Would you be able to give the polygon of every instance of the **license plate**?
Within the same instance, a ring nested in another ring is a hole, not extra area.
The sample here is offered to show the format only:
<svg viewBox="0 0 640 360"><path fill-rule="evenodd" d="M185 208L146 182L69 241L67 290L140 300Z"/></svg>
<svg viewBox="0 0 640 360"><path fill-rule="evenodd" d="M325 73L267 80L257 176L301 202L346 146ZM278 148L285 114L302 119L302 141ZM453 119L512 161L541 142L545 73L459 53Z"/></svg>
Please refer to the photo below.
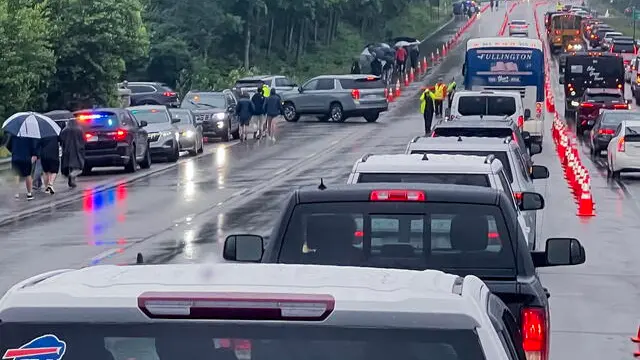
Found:
<svg viewBox="0 0 640 360"><path fill-rule="evenodd" d="M87 139L87 142L98 142L98 136L95 136L95 135Z"/></svg>
<svg viewBox="0 0 640 360"><path fill-rule="evenodd" d="M372 94L368 95L364 98L378 98L378 95Z"/></svg>

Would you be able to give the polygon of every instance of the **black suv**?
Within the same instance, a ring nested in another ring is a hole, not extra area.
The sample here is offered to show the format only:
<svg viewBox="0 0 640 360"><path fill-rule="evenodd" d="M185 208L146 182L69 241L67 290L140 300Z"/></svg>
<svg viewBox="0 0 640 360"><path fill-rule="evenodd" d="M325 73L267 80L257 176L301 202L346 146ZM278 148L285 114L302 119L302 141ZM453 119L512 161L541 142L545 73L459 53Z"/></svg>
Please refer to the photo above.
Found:
<svg viewBox="0 0 640 360"><path fill-rule="evenodd" d="M194 114L197 125L202 125L203 137L220 137L224 141L228 141L234 138L238 140L240 127L236 112L237 101L235 95L229 90L225 90L221 92L206 92L194 90L188 92L179 108L190 109Z"/></svg>
<svg viewBox="0 0 640 360"><path fill-rule="evenodd" d="M330 189L322 184L318 189L302 189L292 192L265 248L263 237L256 235L231 235L225 241L223 256L227 261L354 266L416 270L435 269L462 276L475 275L484 280L488 286L510 309L525 336L527 343L524 347L535 358L548 358L550 332L548 291L541 284L536 268L544 267L583 264L586 258L585 251L578 240L571 238L553 238L547 240L546 249L541 252L530 252L513 203L504 191L490 188L460 185L428 184L369 183L338 186ZM538 210L544 208L544 201L540 193L522 192L522 210Z"/></svg>
<svg viewBox="0 0 640 360"><path fill-rule="evenodd" d="M147 105L164 105L170 107L178 107L180 103L178 95L174 90L164 83L154 82L130 82L126 84L126 88L131 89L131 99L130 106ZM121 88L125 87L125 83L121 83L117 85Z"/></svg>
<svg viewBox="0 0 640 360"><path fill-rule="evenodd" d="M138 122L127 110L119 108L99 108L95 109L80 110L73 113L76 120L84 130L85 148L85 163L84 174L90 173L92 168L99 167L124 166L127 172L136 172L138 163L142 169L150 168L151 162L147 132L144 128L148 124L144 121Z"/></svg>

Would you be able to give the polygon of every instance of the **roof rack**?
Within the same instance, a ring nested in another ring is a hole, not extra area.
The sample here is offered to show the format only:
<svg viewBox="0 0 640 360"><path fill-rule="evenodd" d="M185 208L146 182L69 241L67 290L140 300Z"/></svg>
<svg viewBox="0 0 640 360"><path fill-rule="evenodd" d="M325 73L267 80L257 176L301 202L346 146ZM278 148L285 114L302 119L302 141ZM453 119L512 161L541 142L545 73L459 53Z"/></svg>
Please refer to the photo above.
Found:
<svg viewBox="0 0 640 360"><path fill-rule="evenodd" d="M374 155L370 153L368 153L366 154L361 158L361 162L366 162L370 156Z"/></svg>
<svg viewBox="0 0 640 360"><path fill-rule="evenodd" d="M409 142L413 143L417 142L419 138L420 140L421 136L417 136L415 137Z"/></svg>
<svg viewBox="0 0 640 360"><path fill-rule="evenodd" d="M504 141L502 142L505 144L507 144L511 142L512 141L513 141L512 137L505 137Z"/></svg>
<svg viewBox="0 0 640 360"><path fill-rule="evenodd" d="M458 136L458 137L457 141L460 142L464 141L463 140L461 136Z"/></svg>
<svg viewBox="0 0 640 360"><path fill-rule="evenodd" d="M490 164L494 159L495 161L495 155L493 154L488 154L485 159L484 163L486 164Z"/></svg>
<svg viewBox="0 0 640 360"><path fill-rule="evenodd" d="M422 160L429 160L427 155L429 154L425 153L422 158Z"/></svg>

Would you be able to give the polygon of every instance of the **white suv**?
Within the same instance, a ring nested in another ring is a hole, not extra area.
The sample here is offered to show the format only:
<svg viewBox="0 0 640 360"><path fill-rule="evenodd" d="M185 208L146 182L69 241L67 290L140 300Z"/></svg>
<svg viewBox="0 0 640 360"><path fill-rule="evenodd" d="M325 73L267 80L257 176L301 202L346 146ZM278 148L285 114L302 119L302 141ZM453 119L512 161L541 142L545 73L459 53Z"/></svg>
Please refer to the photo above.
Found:
<svg viewBox="0 0 640 360"><path fill-rule="evenodd" d="M397 154L395 155L365 155L355 163L348 180L348 184L365 183L428 183L462 185L489 187L504 191L508 194L514 194L506 175L502 162L492 154L484 156L440 154ZM514 209L518 214L518 221L532 249L535 240L535 227L528 226L523 214L518 206L516 198L512 195Z"/></svg>
<svg viewBox="0 0 640 360"><path fill-rule="evenodd" d="M0 301L0 350L5 359L92 360L124 359L128 358L174 360L203 358L226 359L299 359L376 360L424 358L425 354L435 359L504 360L525 358L517 325L509 309L479 278L472 276L461 277L433 270L424 271L309 265L223 263L219 264L96 266L75 270L59 270L35 276L12 287Z"/></svg>
<svg viewBox="0 0 640 360"><path fill-rule="evenodd" d="M548 169L544 166L534 165L529 169L526 165L526 160L517 143L511 138L504 138L444 137L416 137L407 145L406 154L451 154L485 156L492 154L500 160L512 191L518 202L523 192L535 192L534 179L546 179L549 175ZM536 249L536 233L537 211L524 211L523 215L527 225L524 231L528 238L531 251Z"/></svg>

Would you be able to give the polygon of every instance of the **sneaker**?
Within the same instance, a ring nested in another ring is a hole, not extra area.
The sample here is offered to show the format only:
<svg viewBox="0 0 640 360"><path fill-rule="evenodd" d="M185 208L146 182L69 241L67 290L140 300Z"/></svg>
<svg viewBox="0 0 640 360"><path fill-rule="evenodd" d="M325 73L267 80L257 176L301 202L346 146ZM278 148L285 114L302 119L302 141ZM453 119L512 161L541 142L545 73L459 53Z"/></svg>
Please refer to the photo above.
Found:
<svg viewBox="0 0 640 360"><path fill-rule="evenodd" d="M51 185L47 187L45 191L46 192L52 195L56 193L55 192L52 186Z"/></svg>
<svg viewBox="0 0 640 360"><path fill-rule="evenodd" d="M27 193L26 196L27 200L33 200L34 198L33 194L31 193Z"/></svg>

